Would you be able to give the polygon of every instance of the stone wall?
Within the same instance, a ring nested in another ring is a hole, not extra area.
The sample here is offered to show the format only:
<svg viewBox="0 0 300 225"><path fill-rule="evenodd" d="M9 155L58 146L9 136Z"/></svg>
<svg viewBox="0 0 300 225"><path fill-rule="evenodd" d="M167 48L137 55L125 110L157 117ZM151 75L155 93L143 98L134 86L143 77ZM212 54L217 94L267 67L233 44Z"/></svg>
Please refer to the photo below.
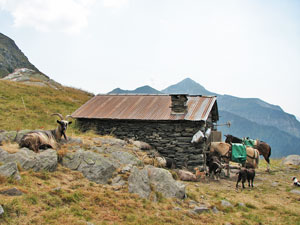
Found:
<svg viewBox="0 0 300 225"><path fill-rule="evenodd" d="M163 156L174 160L177 168L186 167L191 169L197 166L203 166L204 160L203 149L206 147L204 142L196 145L191 144L192 137L199 129L204 133L206 128L204 121L150 121L128 120L108 120L86 119L77 119L77 124L82 131L95 130L99 135L111 134L121 139L128 138L132 138L149 143L152 146Z"/></svg>

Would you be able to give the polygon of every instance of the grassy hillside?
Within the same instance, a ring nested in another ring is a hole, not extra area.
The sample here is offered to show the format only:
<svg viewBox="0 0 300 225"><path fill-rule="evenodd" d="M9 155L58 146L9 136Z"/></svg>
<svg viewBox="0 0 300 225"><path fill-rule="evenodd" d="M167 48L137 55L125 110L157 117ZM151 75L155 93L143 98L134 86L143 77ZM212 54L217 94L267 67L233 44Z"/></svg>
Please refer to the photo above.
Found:
<svg viewBox="0 0 300 225"><path fill-rule="evenodd" d="M49 87L43 87L27 85L15 82L0 80L0 130L12 130L35 129L51 129L56 127L56 118L50 115L57 112L65 115L70 114L89 99L92 95L84 91L63 86L61 90L57 90Z"/></svg>

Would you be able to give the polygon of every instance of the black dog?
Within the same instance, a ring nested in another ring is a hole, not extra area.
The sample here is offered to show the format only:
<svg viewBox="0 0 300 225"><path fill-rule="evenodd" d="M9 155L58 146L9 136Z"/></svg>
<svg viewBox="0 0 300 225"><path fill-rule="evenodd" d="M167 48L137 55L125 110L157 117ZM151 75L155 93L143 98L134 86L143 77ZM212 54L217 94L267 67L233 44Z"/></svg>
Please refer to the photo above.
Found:
<svg viewBox="0 0 300 225"><path fill-rule="evenodd" d="M244 184L246 180L248 181L248 185L252 187L253 187L253 183L255 175L255 169L251 168L249 169L245 168L241 168L239 172L237 173L238 175L238 177L236 185L236 189L238 189L238 184L241 180L242 182L242 186L243 190L245 188Z"/></svg>
<svg viewBox="0 0 300 225"><path fill-rule="evenodd" d="M207 161L207 165L209 169L209 172L210 176L217 176L215 177L219 178L222 170L222 166L220 161L218 157L216 156L209 156Z"/></svg>

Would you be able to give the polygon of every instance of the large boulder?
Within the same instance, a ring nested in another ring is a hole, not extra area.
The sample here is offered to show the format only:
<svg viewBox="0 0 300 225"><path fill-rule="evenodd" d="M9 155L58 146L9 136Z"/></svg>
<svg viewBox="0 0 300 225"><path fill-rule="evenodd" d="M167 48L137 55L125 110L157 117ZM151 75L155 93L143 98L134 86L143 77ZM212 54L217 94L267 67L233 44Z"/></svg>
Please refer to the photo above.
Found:
<svg viewBox="0 0 300 225"><path fill-rule="evenodd" d="M161 193L165 198L171 198L175 197L181 199L182 199L186 196L185 189L185 185L179 181L175 181L169 171L161 168L157 168L152 166L147 166L141 170L135 167L131 170L131 174L128 180L129 188L129 192L133 193L137 193L140 197L147 198L151 195L151 187L153 191Z"/></svg>
<svg viewBox="0 0 300 225"><path fill-rule="evenodd" d="M150 181L147 170L145 167L143 170L139 170L137 167L133 167L133 168L131 171L131 173L128 179L129 191L131 193L135 193L139 195L140 197L145 198L149 198L151 192Z"/></svg>
<svg viewBox="0 0 300 225"><path fill-rule="evenodd" d="M107 184L110 178L112 178L113 174L116 169L115 165L107 158L101 155L94 152L89 151L85 151L81 149L73 153L68 153L64 156L62 161L62 165L69 168L73 170L76 170L82 172L85 177L90 180L100 184Z"/></svg>
<svg viewBox="0 0 300 225"><path fill-rule="evenodd" d="M17 153L11 154L0 148L0 162L4 164L6 164L10 162L15 162L19 164L23 169L27 170L31 169L36 172L43 170L44 170L52 172L56 170L57 166L57 155L56 151L52 149L48 149L39 153L36 153L31 150L24 148L20 149Z"/></svg>
<svg viewBox="0 0 300 225"><path fill-rule="evenodd" d="M282 162L284 165L296 165L296 166L300 165L300 155L290 155L286 157Z"/></svg>
<svg viewBox="0 0 300 225"><path fill-rule="evenodd" d="M5 164L1 166L0 167L0 175L7 177L12 177L17 180L20 180L21 178L19 174L18 167L17 169L17 164L14 162L10 162Z"/></svg>

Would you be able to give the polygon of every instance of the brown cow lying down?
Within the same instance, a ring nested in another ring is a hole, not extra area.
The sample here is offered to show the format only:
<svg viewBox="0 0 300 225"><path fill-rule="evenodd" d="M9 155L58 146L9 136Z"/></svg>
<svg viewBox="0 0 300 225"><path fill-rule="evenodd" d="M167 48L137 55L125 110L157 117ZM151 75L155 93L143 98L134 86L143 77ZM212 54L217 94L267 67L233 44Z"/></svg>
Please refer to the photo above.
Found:
<svg viewBox="0 0 300 225"><path fill-rule="evenodd" d="M238 184L241 180L242 182L242 186L243 190L245 188L244 184L246 180L248 181L248 185L252 187L253 187L253 183L255 175L255 169L251 168L247 169L248 168L241 168L239 172L237 173L238 175L238 177L236 185L236 189L238 189Z"/></svg>

